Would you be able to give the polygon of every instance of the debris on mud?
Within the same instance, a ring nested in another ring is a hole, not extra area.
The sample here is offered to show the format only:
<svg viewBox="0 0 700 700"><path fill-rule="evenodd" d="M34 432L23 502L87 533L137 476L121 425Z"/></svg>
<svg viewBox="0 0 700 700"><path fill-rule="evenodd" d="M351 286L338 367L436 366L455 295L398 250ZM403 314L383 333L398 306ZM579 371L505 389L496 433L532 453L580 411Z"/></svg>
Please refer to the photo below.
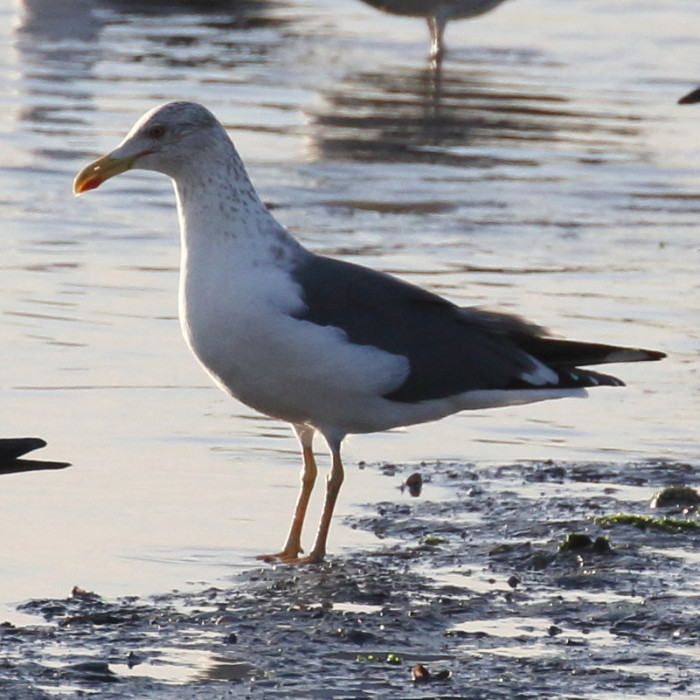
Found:
<svg viewBox="0 0 700 700"><path fill-rule="evenodd" d="M421 465L422 498L407 497L368 506L347 524L376 533L378 546L316 566L255 568L226 582L195 593L169 593L153 597L110 600L76 587L65 600L28 600L20 609L37 616L36 626L0 625L0 696L20 700L42 700L81 697L96 693L104 700L217 700L221 698L442 698L497 699L690 698L700 697L700 677L695 654L700 638L700 532L689 528L682 537L656 528L616 527L613 547L597 521L623 512L648 520L651 493L669 485L698 486L700 477L691 466L658 462L631 465L528 463L480 468L443 463ZM393 465L387 476L392 492L416 467Z"/></svg>
<svg viewBox="0 0 700 700"><path fill-rule="evenodd" d="M611 553L613 551L609 539L604 536L599 536L593 539L587 534L575 533L568 533L564 538L557 548L559 552L589 551L601 554Z"/></svg>
<svg viewBox="0 0 700 700"><path fill-rule="evenodd" d="M697 490L686 486L668 486L655 493L650 502L650 508L693 508L700 505L700 495Z"/></svg>
<svg viewBox="0 0 700 700"><path fill-rule="evenodd" d="M424 683L445 681L450 679L452 674L449 670L445 669L430 672L425 666L418 664L411 668L412 680L417 683Z"/></svg>
<svg viewBox="0 0 700 700"><path fill-rule="evenodd" d="M413 472L401 486L401 491L407 490L410 496L414 497L418 497L421 495L423 486L423 476L418 472Z"/></svg>

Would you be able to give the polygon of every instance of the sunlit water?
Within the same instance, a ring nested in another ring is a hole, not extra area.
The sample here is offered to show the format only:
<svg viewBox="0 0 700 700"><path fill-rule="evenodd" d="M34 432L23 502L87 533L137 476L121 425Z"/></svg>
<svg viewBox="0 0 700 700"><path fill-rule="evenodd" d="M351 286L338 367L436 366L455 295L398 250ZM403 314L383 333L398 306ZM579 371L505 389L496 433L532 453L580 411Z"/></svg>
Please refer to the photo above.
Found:
<svg viewBox="0 0 700 700"><path fill-rule="evenodd" d="M165 177L133 172L78 200L71 197L71 178L89 160L115 146L140 113L160 102L178 98L204 102L229 128L262 195L283 222L312 249L400 274L462 303L488 304L516 311L571 337L663 349L670 357L662 363L618 367L629 388L597 391L588 401L570 401L457 416L433 425L350 439L345 451L348 473L330 550L373 545L372 537L340 526L341 517L359 504L402 497L396 480L357 467L358 461L452 459L471 462L531 459L632 461L659 458L699 461L700 236L700 108L676 106L677 98L698 83L697 42L700 30L696 1L512 0L480 20L450 24L446 39L451 50L440 75L427 65L428 32L423 22L381 14L355 0L297 0L219 4L206 14L193 3L155 4L153 13L133 13L136 3L101 0L0 0L0 200L4 230L0 239L0 379L2 436L40 435L50 443L39 457L73 462L72 469L1 477L0 603L66 594L74 584L109 595L142 594L221 578L253 563L252 554L279 548L297 491L298 448L286 425L254 414L213 387L187 352L176 319L178 245L173 193Z"/></svg>

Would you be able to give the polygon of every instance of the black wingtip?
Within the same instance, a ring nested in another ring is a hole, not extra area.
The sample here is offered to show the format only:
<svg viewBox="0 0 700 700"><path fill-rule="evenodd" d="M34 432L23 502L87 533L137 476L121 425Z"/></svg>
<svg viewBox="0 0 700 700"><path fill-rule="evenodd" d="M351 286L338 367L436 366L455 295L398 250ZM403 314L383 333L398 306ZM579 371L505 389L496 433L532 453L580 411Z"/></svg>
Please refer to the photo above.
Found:
<svg viewBox="0 0 700 700"><path fill-rule="evenodd" d="M678 104L683 105L690 104L694 104L700 102L700 88L696 88L696 89L685 95L678 100Z"/></svg>

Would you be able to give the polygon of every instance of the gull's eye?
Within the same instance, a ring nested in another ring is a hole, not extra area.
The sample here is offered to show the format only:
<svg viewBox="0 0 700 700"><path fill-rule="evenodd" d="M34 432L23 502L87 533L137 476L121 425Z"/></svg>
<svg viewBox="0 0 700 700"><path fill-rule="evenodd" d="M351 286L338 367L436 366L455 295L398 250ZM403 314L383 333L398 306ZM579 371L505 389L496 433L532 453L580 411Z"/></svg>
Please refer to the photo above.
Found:
<svg viewBox="0 0 700 700"><path fill-rule="evenodd" d="M156 139L160 139L165 133L165 127L162 125L154 125L147 130L146 135L150 138Z"/></svg>

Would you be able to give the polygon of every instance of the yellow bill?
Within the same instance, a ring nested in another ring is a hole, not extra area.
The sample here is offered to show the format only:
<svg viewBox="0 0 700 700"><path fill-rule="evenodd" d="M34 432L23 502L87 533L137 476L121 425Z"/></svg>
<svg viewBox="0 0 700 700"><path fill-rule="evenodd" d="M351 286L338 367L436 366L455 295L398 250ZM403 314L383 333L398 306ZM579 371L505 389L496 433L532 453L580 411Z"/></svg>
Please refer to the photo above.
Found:
<svg viewBox="0 0 700 700"><path fill-rule="evenodd" d="M73 191L75 195L97 188L105 181L130 169L137 158L144 154L142 152L134 155L125 157L115 157L111 154L106 155L90 164L80 171L76 177L73 184Z"/></svg>

